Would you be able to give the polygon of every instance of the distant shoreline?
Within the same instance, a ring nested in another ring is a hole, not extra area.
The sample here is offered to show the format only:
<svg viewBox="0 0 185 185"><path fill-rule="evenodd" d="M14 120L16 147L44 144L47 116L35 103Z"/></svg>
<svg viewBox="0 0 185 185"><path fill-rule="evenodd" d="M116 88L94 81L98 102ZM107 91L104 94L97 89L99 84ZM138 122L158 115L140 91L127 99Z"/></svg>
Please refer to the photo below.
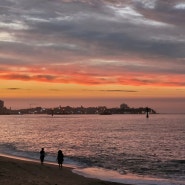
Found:
<svg viewBox="0 0 185 185"><path fill-rule="evenodd" d="M4 115L17 114L17 115L24 114L49 114L53 116L54 115L58 115L85 114L97 114L102 115L121 114L144 114L148 113L152 114L156 114L156 111L151 108L147 107L131 108L126 104L124 103L121 104L120 107L110 108L105 107L107 106L89 107L82 107L84 106L75 107L67 106L63 107L59 106L54 108L50 108L36 107L32 108L30 105L30 108L14 110L10 107L9 109L4 106L4 101L0 100L0 115Z"/></svg>

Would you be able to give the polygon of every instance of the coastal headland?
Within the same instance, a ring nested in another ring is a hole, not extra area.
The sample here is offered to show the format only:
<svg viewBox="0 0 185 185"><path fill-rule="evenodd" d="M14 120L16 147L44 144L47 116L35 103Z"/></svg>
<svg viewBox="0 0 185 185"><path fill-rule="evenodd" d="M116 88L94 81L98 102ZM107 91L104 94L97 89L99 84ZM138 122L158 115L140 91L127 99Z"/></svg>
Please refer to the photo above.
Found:
<svg viewBox="0 0 185 185"><path fill-rule="evenodd" d="M102 115L121 114L146 114L146 112L150 113L151 114L156 114L156 111L151 108L147 107L132 108L127 105L128 104L123 103L118 107L108 108L105 106L92 107L88 107L78 106L79 107L64 106L64 107L60 105L57 107L51 108L35 107L31 107L31 106L28 108L15 110L11 109L11 106L9 109L4 106L4 103L1 99L0 101L0 115L22 114L49 114L53 116L54 115L61 115L80 114L98 114Z"/></svg>

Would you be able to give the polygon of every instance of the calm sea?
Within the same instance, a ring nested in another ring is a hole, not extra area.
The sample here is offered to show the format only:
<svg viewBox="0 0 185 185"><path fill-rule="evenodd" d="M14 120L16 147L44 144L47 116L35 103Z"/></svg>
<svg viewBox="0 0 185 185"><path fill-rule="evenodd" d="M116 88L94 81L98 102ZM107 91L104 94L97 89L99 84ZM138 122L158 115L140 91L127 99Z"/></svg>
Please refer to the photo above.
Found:
<svg viewBox="0 0 185 185"><path fill-rule="evenodd" d="M150 115L150 119L146 119L145 115L64 115L52 117L48 115L20 115L0 116L0 153L9 155L35 159L39 159L39 151L43 146L47 154L45 161L56 162L56 155L58 150L62 149L65 156L65 164L72 164L78 167L73 171L86 176L119 182L125 182L134 184L173 184L177 185L184 184L185 180L185 115L156 114L158 115Z"/></svg>

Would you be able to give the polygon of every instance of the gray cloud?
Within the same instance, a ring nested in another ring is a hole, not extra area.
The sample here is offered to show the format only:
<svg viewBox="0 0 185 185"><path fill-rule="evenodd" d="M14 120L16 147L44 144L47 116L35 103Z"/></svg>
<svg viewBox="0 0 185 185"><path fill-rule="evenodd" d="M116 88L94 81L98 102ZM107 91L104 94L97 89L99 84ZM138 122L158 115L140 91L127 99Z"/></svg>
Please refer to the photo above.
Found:
<svg viewBox="0 0 185 185"><path fill-rule="evenodd" d="M117 89L105 90L106 89L102 90L86 90L86 89L83 91L93 91L106 92L111 92L109 93L114 92L120 92L133 93L138 92L140 91L130 90L121 90Z"/></svg>
<svg viewBox="0 0 185 185"><path fill-rule="evenodd" d="M8 88L8 90L12 90L13 91L22 89L20 88Z"/></svg>
<svg viewBox="0 0 185 185"><path fill-rule="evenodd" d="M139 91L127 90L101 90L99 91L108 92L123 92L134 93Z"/></svg>
<svg viewBox="0 0 185 185"><path fill-rule="evenodd" d="M167 1L157 0L147 0L143 1L139 0L124 1L118 0L93 0L89 1L79 0L55 0L51 1L41 0L4 0L0 5L0 49L4 57L0 56L0 64L15 65L31 65L56 63L61 64L74 63L87 68L92 66L91 60L97 59L117 61L108 65L100 62L98 66L94 64L94 69L98 68L103 69L98 73L103 73L103 70L111 71L114 70L121 73L128 71L135 72L181 74L184 74L185 42L185 19L184 4L179 0L175 1L171 0ZM133 55L145 61L144 65L140 65L137 61L124 63L125 60L130 61ZM51 80L54 77L46 76L43 78ZM10 55L15 56L13 59ZM87 72L91 72L89 68Z"/></svg>

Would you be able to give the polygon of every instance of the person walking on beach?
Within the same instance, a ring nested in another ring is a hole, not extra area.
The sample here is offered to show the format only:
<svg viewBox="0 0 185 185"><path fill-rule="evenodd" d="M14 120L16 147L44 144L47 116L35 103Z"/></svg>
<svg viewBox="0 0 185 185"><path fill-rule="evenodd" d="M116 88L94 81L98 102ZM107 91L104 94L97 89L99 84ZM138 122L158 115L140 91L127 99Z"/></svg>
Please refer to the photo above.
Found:
<svg viewBox="0 0 185 185"><path fill-rule="evenodd" d="M45 156L45 152L43 147L40 152L40 158L41 164L43 164Z"/></svg>
<svg viewBox="0 0 185 185"><path fill-rule="evenodd" d="M62 168L63 160L64 160L64 156L62 150L59 150L58 152L57 159L59 166L59 168Z"/></svg>

